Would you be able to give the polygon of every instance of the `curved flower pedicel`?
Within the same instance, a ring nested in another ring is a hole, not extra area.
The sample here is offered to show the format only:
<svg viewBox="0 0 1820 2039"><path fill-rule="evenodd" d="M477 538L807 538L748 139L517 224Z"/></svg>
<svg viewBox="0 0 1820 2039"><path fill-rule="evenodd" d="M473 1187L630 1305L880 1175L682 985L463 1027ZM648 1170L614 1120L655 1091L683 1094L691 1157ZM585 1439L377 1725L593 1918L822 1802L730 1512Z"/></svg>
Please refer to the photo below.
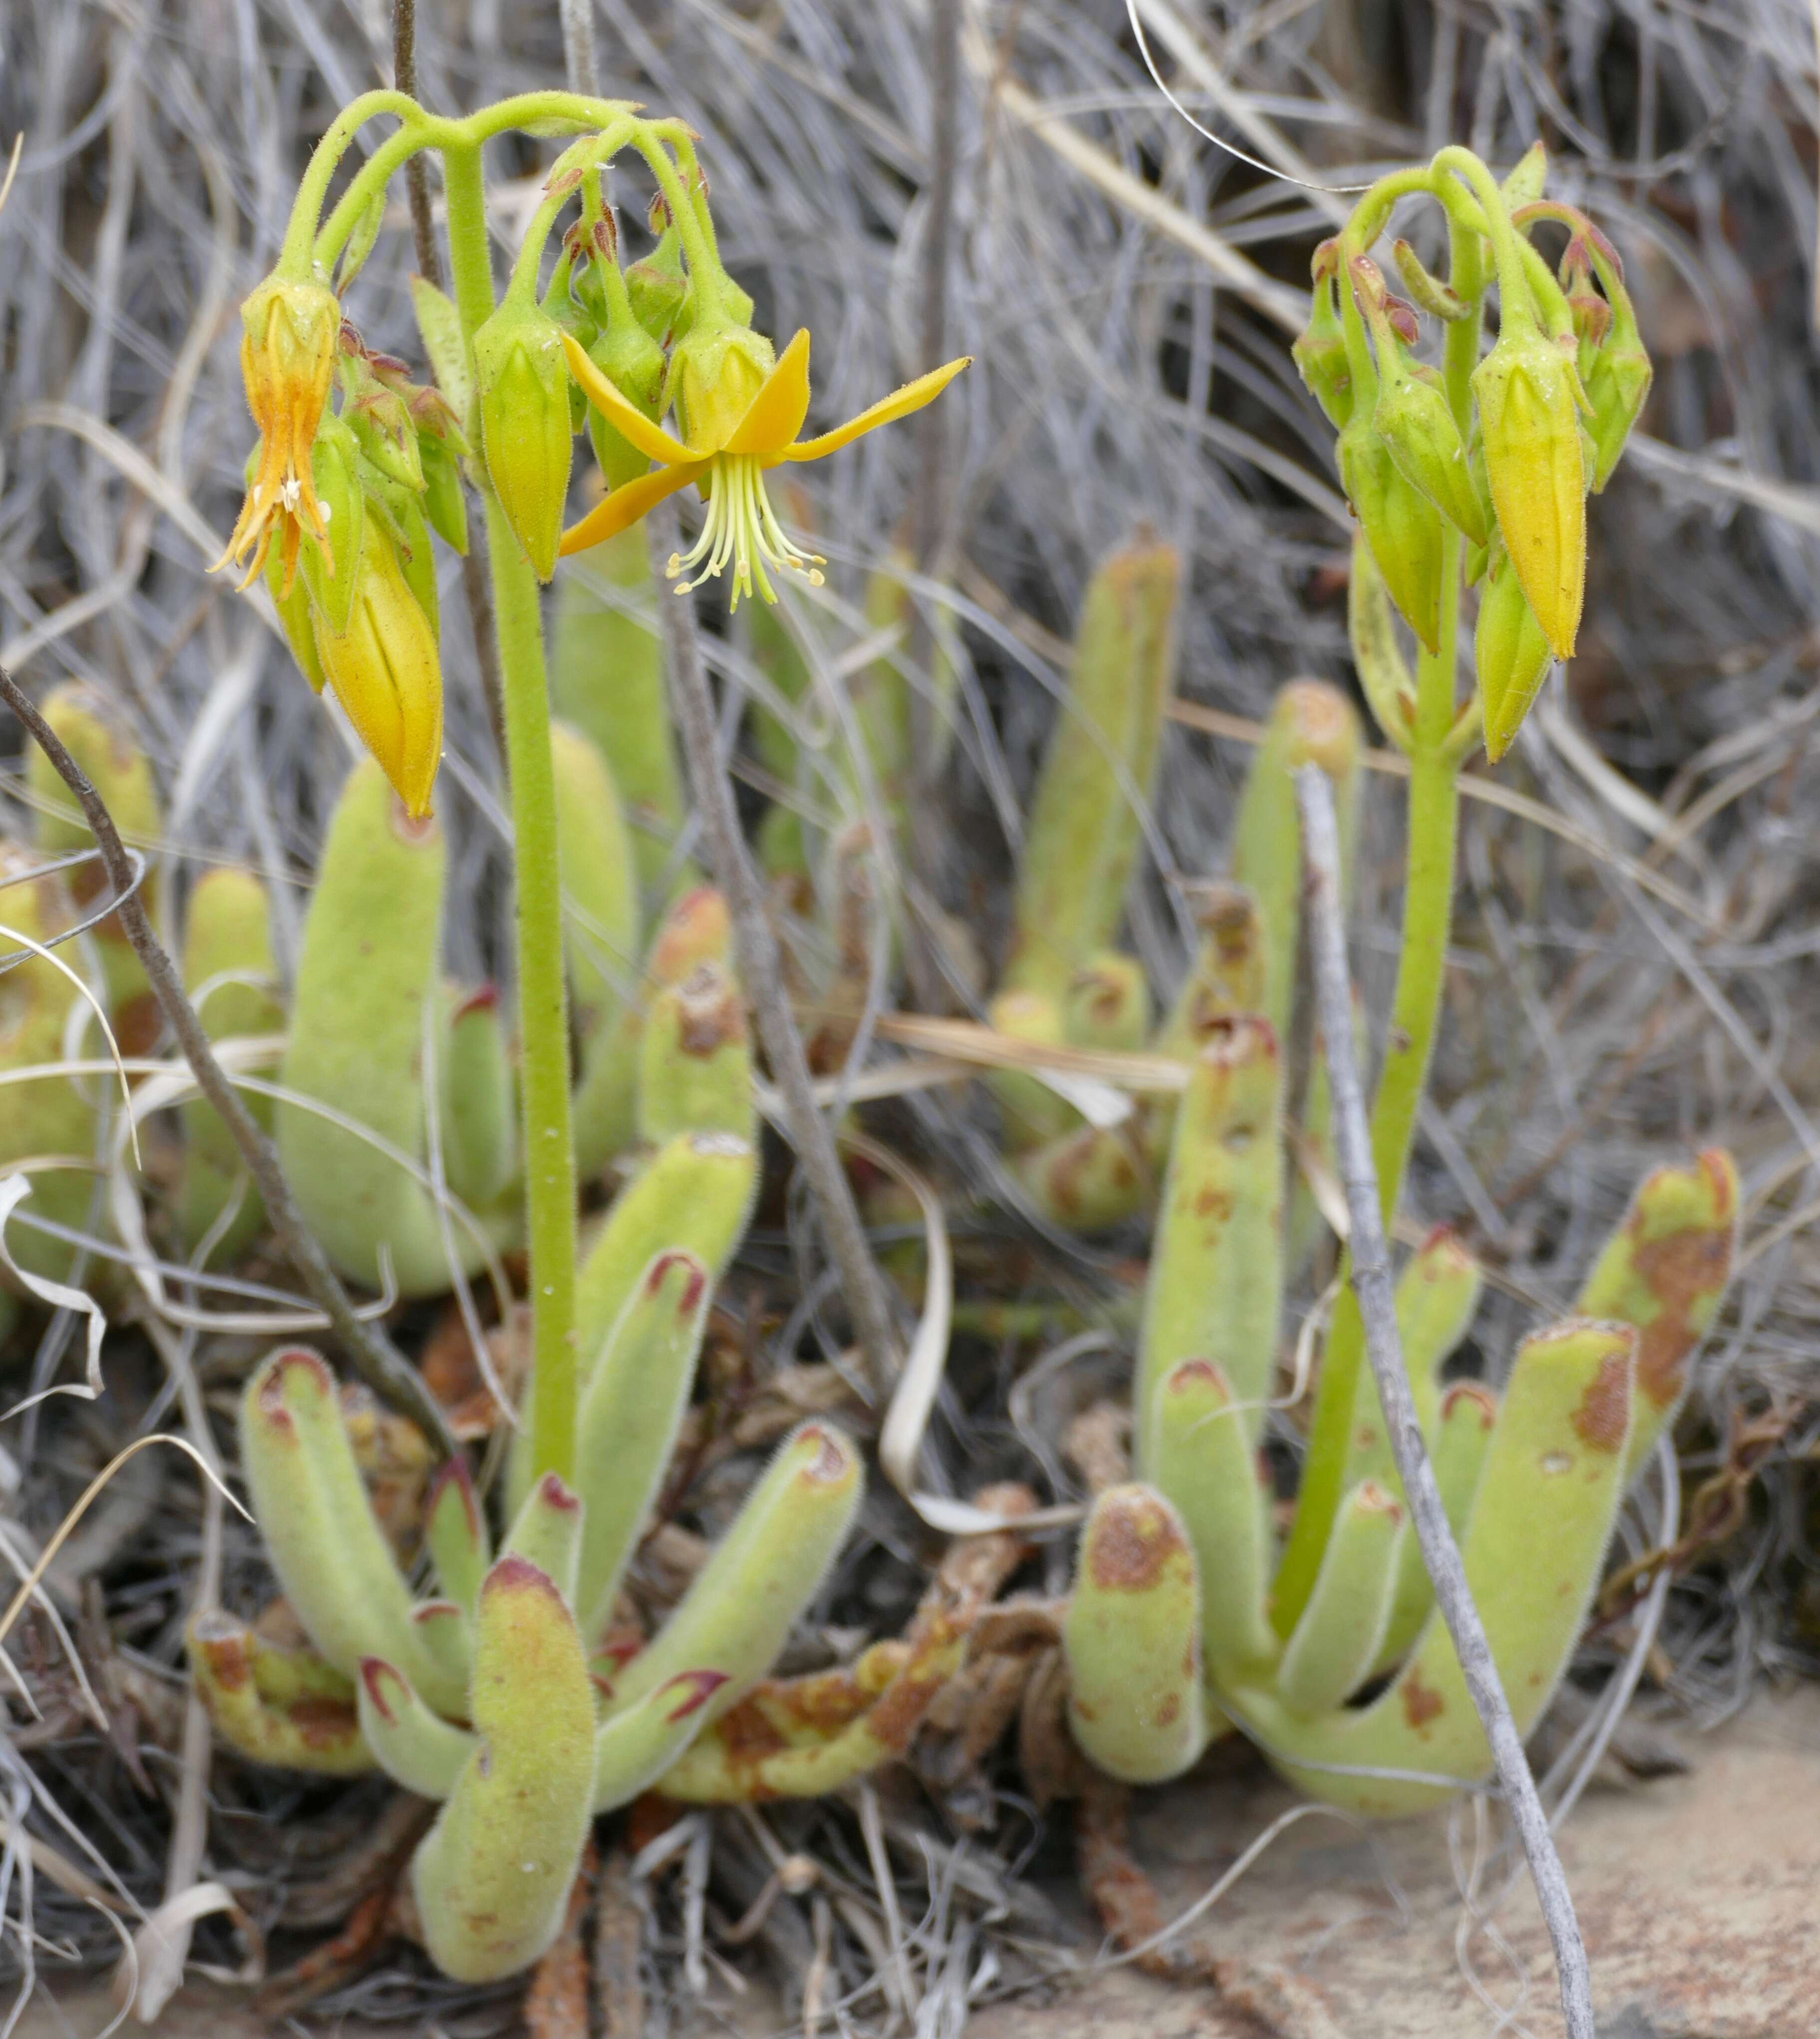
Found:
<svg viewBox="0 0 1820 2039"><path fill-rule="evenodd" d="M786 536L768 499L763 474L776 465L819 460L875 428L910 414L933 401L971 359L963 356L916 378L829 432L806 439L798 438L810 405L809 333L800 328L742 408L710 399L719 392L699 392L682 441L651 421L606 378L572 335L562 338L570 373L597 409L636 448L659 465L652 473L614 488L591 513L564 534L560 549L564 556L602 542L637 521L662 500L693 482L709 505L701 536L688 555L672 556L667 568L672 579L697 568L693 579L678 579L678 594L731 568L734 605L756 588L767 602L777 599L766 569L796 571L819 585L819 557L803 552ZM718 349L724 366L754 376L758 350L769 355L769 344L750 332L728 336Z"/></svg>

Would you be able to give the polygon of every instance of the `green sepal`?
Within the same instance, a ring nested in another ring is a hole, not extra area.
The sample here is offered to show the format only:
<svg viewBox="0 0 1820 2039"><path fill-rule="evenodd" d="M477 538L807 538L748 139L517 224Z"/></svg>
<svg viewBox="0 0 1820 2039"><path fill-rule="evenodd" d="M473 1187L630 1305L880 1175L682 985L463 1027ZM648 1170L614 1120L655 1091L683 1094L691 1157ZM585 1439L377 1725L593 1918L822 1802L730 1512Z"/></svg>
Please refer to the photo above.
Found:
<svg viewBox="0 0 1820 2039"><path fill-rule="evenodd" d="M401 1673L378 1657L367 1657L361 1665L356 1688L360 1731L379 1767L402 1788L431 1800L444 1800L453 1792L462 1772L477 1747L476 1736L441 1717L424 1704Z"/></svg>
<svg viewBox="0 0 1820 2039"><path fill-rule="evenodd" d="M1545 147L1539 139L1533 143L1503 181L1500 189L1507 209L1513 211L1544 196L1548 164Z"/></svg>
<svg viewBox="0 0 1820 2039"><path fill-rule="evenodd" d="M523 1557L505 1556L492 1567L478 1597L471 1712L477 1745L460 1772L441 1813L412 1858L412 1884L427 1950L442 1972L460 1982L488 1982L521 1970L542 1955L561 1926L591 1822L594 1757L594 1703L585 1659L574 1619L552 1581Z"/></svg>
<svg viewBox="0 0 1820 2039"><path fill-rule="evenodd" d="M1202 1677L1197 1567L1181 1519L1168 1499L1146 1486L1134 1484L1105 1489L1096 1498L1082 1533L1074 1582L1064 1620L1062 1641L1069 1673L1068 1720L1074 1740L1097 1768L1124 1783L1154 1783L1182 1774L1199 1758L1207 1741Z"/></svg>
<svg viewBox="0 0 1820 2039"><path fill-rule="evenodd" d="M409 284L412 306L427 362L438 389L466 431L473 397L473 366L460 313L451 299L420 275L412 275Z"/></svg>
<svg viewBox="0 0 1820 2039"><path fill-rule="evenodd" d="M313 487L327 528L326 546L306 530L302 538L298 565L313 609L325 627L338 637L347 633L352 616L360 569L366 501L361 475L362 458L358 439L348 424L332 413L325 413L310 452Z"/></svg>
<svg viewBox="0 0 1820 2039"><path fill-rule="evenodd" d="M423 491L385 480L372 492L388 522L405 582L423 611L439 644L439 598L435 560ZM369 501L367 514L374 514L374 502Z"/></svg>
<svg viewBox="0 0 1820 2039"><path fill-rule="evenodd" d="M469 545L465 492L458 457L446 440L427 432L420 436L419 453L424 477L422 510L431 530L460 556L466 556Z"/></svg>
<svg viewBox="0 0 1820 2039"><path fill-rule="evenodd" d="M707 1269L696 1256L672 1248L648 1263L598 1356L583 1356L592 1372L577 1417L577 1463L585 1509L575 1604L585 1638L596 1639L611 1616L614 1597L661 1486L689 1399L712 1293Z"/></svg>
<svg viewBox="0 0 1820 2039"><path fill-rule="evenodd" d="M327 681L317 649L308 583L300 571L294 570L286 589L283 548L275 543L268 549L262 575L282 630L298 668L313 692L320 695Z"/></svg>

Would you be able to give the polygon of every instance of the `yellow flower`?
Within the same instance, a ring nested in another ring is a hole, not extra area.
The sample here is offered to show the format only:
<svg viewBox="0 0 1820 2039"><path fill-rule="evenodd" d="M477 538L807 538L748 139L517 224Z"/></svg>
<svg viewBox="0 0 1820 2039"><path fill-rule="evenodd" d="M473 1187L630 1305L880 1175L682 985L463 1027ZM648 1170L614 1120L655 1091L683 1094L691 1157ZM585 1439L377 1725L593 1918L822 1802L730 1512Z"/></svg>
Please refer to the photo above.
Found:
<svg viewBox="0 0 1820 2039"><path fill-rule="evenodd" d="M328 553L329 533L314 490L310 453L329 394L341 325L340 302L324 285L270 277L242 305L241 365L249 408L261 435L258 463L236 525L216 569L253 550L244 587L262 570L276 524L282 532L285 587L288 590L305 526Z"/></svg>
<svg viewBox="0 0 1820 2039"><path fill-rule="evenodd" d="M679 593L731 568L734 603L756 587L767 602L777 599L766 570L795 570L819 585L820 560L796 546L785 533L768 498L763 474L773 466L822 458L876 427L911 413L933 401L971 359L957 359L911 382L831 431L805 440L798 437L809 408L809 334L800 329L768 374L751 377L754 391L737 411L697 391L682 412L689 436L680 442L640 412L598 369L572 337L564 333L564 347L571 373L598 412L658 468L612 490L594 510L564 534L560 549L564 556L600 543L634 523L663 499L693 482L709 507L701 537L687 556L672 556L667 570L671 579L697 569L693 579L679 581ZM743 377L751 367L751 348L728 347L728 366Z"/></svg>

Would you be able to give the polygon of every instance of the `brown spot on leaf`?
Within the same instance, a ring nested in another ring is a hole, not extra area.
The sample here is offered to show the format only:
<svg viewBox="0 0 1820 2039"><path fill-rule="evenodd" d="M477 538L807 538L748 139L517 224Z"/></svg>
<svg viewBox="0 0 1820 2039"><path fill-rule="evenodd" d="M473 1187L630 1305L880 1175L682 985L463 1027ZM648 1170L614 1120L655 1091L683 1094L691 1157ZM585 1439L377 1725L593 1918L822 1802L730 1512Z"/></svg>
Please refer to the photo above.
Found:
<svg viewBox="0 0 1820 2039"><path fill-rule="evenodd" d="M1167 1728L1173 1725L1180 1716L1181 1710L1181 1698L1179 1693L1172 1692L1165 1697L1158 1708L1156 1718L1156 1725L1160 1728Z"/></svg>
<svg viewBox="0 0 1820 2039"><path fill-rule="evenodd" d="M1628 1426L1630 1371L1622 1353L1613 1353L1603 1361L1571 1418L1575 1431L1590 1448L1609 1453L1617 1452L1624 1441Z"/></svg>
<svg viewBox="0 0 1820 2039"><path fill-rule="evenodd" d="M1632 1260L1638 1278L1657 1302L1657 1312L1648 1324L1639 1327L1636 1359L1637 1384L1658 1407L1670 1407L1681 1395L1686 1360L1704 1329L1705 1310L1729 1277L1733 1237L1728 1217L1719 1228L1687 1231L1634 1247Z"/></svg>
<svg viewBox="0 0 1820 2039"><path fill-rule="evenodd" d="M1187 1547L1168 1505L1144 1489L1134 1487L1104 1496L1089 1525L1086 1562L1094 1584L1104 1590L1139 1592L1156 1585L1171 1558Z"/></svg>
<svg viewBox="0 0 1820 2039"><path fill-rule="evenodd" d="M294 1701L285 1711L306 1747L320 1749L336 1748L350 1742L359 1732L355 1708L345 1702L319 1696L307 1696Z"/></svg>
<svg viewBox="0 0 1820 2039"><path fill-rule="evenodd" d="M1419 1670L1412 1667L1404 1681L1401 1693L1401 1703L1405 1718L1411 1729L1419 1735L1424 1734L1428 1724L1445 1711L1446 1702L1439 1693L1422 1684Z"/></svg>

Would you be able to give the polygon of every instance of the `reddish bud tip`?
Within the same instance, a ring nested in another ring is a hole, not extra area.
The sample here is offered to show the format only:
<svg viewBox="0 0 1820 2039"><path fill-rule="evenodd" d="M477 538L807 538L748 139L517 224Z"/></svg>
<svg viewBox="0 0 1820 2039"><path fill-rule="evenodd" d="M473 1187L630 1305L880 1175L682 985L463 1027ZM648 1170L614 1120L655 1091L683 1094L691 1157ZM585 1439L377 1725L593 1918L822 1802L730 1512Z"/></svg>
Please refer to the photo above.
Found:
<svg viewBox="0 0 1820 2039"><path fill-rule="evenodd" d="M358 1674L370 1703L387 1726L397 1726L398 1716L388 1695L387 1688L402 1688L405 1682L400 1673L387 1662L374 1656L361 1659Z"/></svg>
<svg viewBox="0 0 1820 2039"><path fill-rule="evenodd" d="M665 1718L674 1725L699 1710L728 1679L728 1674L711 1669L701 1669L680 1673L658 1688L663 1693L678 1692L682 1695L679 1703Z"/></svg>

